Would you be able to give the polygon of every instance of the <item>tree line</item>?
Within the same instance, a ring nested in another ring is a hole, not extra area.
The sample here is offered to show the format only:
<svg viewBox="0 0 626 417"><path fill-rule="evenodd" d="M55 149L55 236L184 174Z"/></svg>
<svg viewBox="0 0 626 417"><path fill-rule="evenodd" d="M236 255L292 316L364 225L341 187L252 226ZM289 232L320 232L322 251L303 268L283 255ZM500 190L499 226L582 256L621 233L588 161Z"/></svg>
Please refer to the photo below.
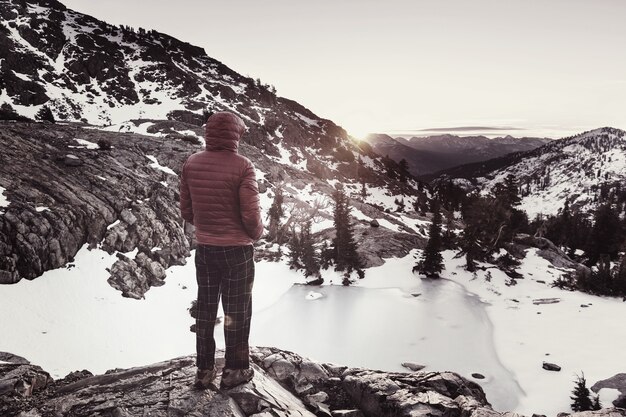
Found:
<svg viewBox="0 0 626 417"><path fill-rule="evenodd" d="M519 262L509 255L493 257L520 233L546 238L566 252L569 257L585 266L555 282L556 286L602 295L626 296L626 209L624 193L618 188L606 192L593 213L586 213L571 208L568 201L555 216L541 216L530 221L524 211L519 208L521 200L520 186L513 175L508 175L502 182L497 184L489 194L466 193L450 181L434 187L430 210L433 214L428 243L413 271L429 277L438 277L443 267L440 252L444 249L458 249L458 255L465 258L467 271L475 272L480 262L494 263L511 274ZM446 231L442 233L442 219L441 208L445 208L448 215L458 209L464 226L459 236L451 232L452 223L449 219Z"/></svg>

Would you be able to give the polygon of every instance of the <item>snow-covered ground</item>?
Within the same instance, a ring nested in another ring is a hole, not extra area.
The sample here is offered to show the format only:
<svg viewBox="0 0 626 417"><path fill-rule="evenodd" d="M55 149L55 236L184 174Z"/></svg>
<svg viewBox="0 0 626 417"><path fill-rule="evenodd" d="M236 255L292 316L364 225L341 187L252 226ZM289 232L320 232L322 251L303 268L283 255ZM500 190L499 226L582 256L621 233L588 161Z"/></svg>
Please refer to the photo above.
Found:
<svg viewBox="0 0 626 417"><path fill-rule="evenodd" d="M555 289L539 281L551 282L560 272L530 250L520 269L526 277L513 286L505 286L506 276L492 268L489 282L482 270L475 277L463 270L463 259L454 259L452 252L444 252L446 267L441 281L420 280L410 272L417 255L415 251L403 259L390 259L382 266L367 270L366 278L349 287L325 285L321 287L292 286L294 282L303 282L303 276L280 263L258 262L254 294L254 312L251 339L252 345L272 345L320 360L381 369L402 370L400 363L406 361L426 365L428 370L452 370L472 379L471 373L477 372L487 376L484 380L473 379L482 385L496 409L550 415L569 410L569 397L576 373L584 372L589 384L624 371L626 332L620 322L626 305L622 301ZM60 378L76 368L101 373L111 368L137 366L195 352L195 338L188 328L193 322L187 311L196 291L193 262L169 269L165 286L150 289L145 300L125 299L107 284L105 267L110 267L116 258L98 249L89 251L84 246L76 257L75 267L54 270L35 280L0 287L0 350L22 355ZM615 390L601 390L601 398L606 406L617 396ZM544 371L541 366L543 361L553 362L563 367L561 372ZM326 271L326 282L341 283L340 274ZM558 298L561 302L553 304L534 304L533 299ZM218 346L223 346L222 328L218 326L215 333Z"/></svg>
<svg viewBox="0 0 626 417"><path fill-rule="evenodd" d="M0 327L2 334L0 350L18 354L41 366L57 378L77 369L87 369L98 374L113 368L143 365L194 352L195 338L188 328L194 322L187 310L196 296L195 270L192 261L184 266L176 266L169 269L165 286L151 289L141 301L124 298L107 283L108 274L104 269L111 267L117 258L99 249L89 250L84 246L75 257L74 267L52 270L33 281L23 280L16 284L0 286ZM290 288L300 275L277 264L260 262L257 266L257 284L254 289L255 311L264 309Z"/></svg>
<svg viewBox="0 0 626 417"><path fill-rule="evenodd" d="M453 252L448 251L443 254L446 267L443 276L461 284L488 304L487 312L493 324L496 350L505 367L513 372L524 393L515 411L527 415L535 413L554 416L561 411L569 411L570 397L576 376L583 372L590 387L595 382L625 371L626 357L626 328L622 320L626 311L626 304L620 299L596 296L553 288L548 285L562 273L536 254L536 249L530 249L518 270L524 275L524 279L517 280L517 285L507 287L507 275L496 269L487 269L491 274L490 282L485 279L486 271L479 271L475 277L463 270L464 259L454 259ZM602 390L600 394L603 405L608 407L616 397L614 390ZM543 361L554 363L562 367L561 372L553 372L542 369ZM558 303L540 304L539 299L560 299Z"/></svg>

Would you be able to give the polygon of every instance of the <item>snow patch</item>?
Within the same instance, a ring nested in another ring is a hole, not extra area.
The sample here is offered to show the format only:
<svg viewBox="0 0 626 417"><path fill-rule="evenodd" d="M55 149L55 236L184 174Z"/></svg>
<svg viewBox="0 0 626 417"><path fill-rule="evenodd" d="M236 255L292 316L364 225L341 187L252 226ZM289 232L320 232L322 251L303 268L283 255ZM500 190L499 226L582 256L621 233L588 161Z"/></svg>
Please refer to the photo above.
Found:
<svg viewBox="0 0 626 417"><path fill-rule="evenodd" d="M312 119L299 113L295 113L296 117L297 117L303 121L308 125L310 126L314 126L319 127L319 121Z"/></svg>
<svg viewBox="0 0 626 417"><path fill-rule="evenodd" d="M161 165L154 156L150 155L146 155L146 159L147 158L152 161L152 163L148 165L152 168L159 170L171 175L177 176L177 175L171 168Z"/></svg>
<svg viewBox="0 0 626 417"><path fill-rule="evenodd" d="M107 226L107 230L109 230L113 228L119 224L120 224L121 221L119 219Z"/></svg>
<svg viewBox="0 0 626 417"><path fill-rule="evenodd" d="M305 297L306 300L316 300L322 298L323 298L323 294L322 294L318 292L310 291Z"/></svg>
<svg viewBox="0 0 626 417"><path fill-rule="evenodd" d="M82 147L93 150L95 149L99 149L99 145L96 143L91 142L83 139L75 138L74 140Z"/></svg>
<svg viewBox="0 0 626 417"><path fill-rule="evenodd" d="M10 203L10 202L5 195L6 189L0 186L0 208L8 207Z"/></svg>

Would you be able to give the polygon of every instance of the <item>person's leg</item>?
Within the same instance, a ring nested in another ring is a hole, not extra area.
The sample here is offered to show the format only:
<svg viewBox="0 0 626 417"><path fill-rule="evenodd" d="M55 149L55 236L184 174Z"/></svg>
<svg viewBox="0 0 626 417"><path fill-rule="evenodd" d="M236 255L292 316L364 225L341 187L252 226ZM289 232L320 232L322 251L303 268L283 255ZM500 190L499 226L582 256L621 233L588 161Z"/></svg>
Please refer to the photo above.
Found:
<svg viewBox="0 0 626 417"><path fill-rule="evenodd" d="M202 370L207 370L213 368L215 360L215 348L214 331L220 295L220 290L222 278L221 273L215 261L214 256L205 246L198 245L195 258L196 270L196 275L198 287L196 331L197 367Z"/></svg>
<svg viewBox="0 0 626 417"><path fill-rule="evenodd" d="M222 300L224 310L225 358L225 369L249 369L249 338L252 309L252 288L254 280L255 267L253 256L254 250L251 245L225 249L225 256L227 260L228 270L225 275L222 284L223 295Z"/></svg>

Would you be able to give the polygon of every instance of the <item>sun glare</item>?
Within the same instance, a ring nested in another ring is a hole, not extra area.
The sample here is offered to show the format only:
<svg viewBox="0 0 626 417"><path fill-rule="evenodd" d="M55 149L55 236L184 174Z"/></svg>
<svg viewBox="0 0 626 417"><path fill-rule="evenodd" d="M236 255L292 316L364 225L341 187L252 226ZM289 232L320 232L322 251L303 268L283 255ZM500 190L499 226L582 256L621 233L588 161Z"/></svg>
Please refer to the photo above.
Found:
<svg viewBox="0 0 626 417"><path fill-rule="evenodd" d="M354 138L357 139L361 141L365 140L368 135L368 134L372 133L372 130L365 128L353 128L348 130L348 134Z"/></svg>

